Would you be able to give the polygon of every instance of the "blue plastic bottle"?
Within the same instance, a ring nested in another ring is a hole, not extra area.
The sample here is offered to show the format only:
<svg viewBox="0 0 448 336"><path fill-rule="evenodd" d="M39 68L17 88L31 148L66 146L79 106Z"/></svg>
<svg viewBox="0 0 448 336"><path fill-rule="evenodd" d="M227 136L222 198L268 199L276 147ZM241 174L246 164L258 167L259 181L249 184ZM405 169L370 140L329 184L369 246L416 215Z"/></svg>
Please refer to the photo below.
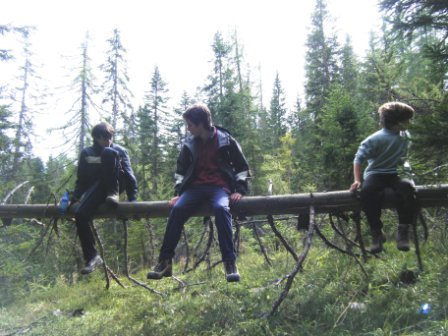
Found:
<svg viewBox="0 0 448 336"><path fill-rule="evenodd" d="M66 191L63 195L59 203L59 210L61 215L63 215L68 207L70 199L69 195L69 191Z"/></svg>

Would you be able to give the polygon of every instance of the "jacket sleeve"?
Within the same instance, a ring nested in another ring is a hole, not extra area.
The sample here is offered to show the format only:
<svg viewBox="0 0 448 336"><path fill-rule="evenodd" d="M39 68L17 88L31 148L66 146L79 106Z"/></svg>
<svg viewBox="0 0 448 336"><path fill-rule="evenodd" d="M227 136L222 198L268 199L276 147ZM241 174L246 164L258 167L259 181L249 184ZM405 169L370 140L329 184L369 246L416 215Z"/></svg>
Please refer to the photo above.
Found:
<svg viewBox="0 0 448 336"><path fill-rule="evenodd" d="M88 171L87 163L86 159L87 153L84 149L80 155L78 162L77 172L77 176L73 193L71 197L71 201L74 202L79 200L83 194L87 189L88 177L87 175Z"/></svg>
<svg viewBox="0 0 448 336"><path fill-rule="evenodd" d="M232 137L230 140L230 154L231 160L234 170L235 186L236 192L245 195L249 192L248 180L250 177L250 172L248 163L246 159L238 142Z"/></svg>
<svg viewBox="0 0 448 336"><path fill-rule="evenodd" d="M359 146L354 158L354 163L358 164L362 164L366 161L374 156L376 152L376 145L375 147L376 142L370 137L369 137L364 140L363 140Z"/></svg>
<svg viewBox="0 0 448 336"><path fill-rule="evenodd" d="M130 158L127 151L123 148L121 155L121 167L125 176L126 184L126 190L128 201L136 201L138 192L137 182L131 165Z"/></svg>
<svg viewBox="0 0 448 336"><path fill-rule="evenodd" d="M183 146L181 151L178 156L176 166L176 170L174 176L175 183L174 190L174 195L176 196L180 195L180 191L181 187L184 183L188 168L189 168L191 164L191 160L189 151L186 146Z"/></svg>

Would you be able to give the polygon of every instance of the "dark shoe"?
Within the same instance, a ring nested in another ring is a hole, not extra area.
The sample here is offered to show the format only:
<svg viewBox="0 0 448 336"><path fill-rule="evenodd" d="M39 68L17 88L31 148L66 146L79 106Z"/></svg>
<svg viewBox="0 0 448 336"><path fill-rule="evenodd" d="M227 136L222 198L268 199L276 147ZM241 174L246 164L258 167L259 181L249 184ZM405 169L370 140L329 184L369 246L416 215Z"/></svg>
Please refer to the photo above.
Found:
<svg viewBox="0 0 448 336"><path fill-rule="evenodd" d="M398 225L397 234L397 249L401 251L409 251L410 249L409 236L409 225L405 224L400 224Z"/></svg>
<svg viewBox="0 0 448 336"><path fill-rule="evenodd" d="M102 265L103 263L103 262L102 258L98 255L97 255L91 259L91 260L87 262L86 266L82 269L80 270L81 274L88 274L94 271L97 267Z"/></svg>
<svg viewBox="0 0 448 336"><path fill-rule="evenodd" d="M172 276L172 261L170 260L161 260L156 266L153 271L148 272L147 277L149 279L158 280L162 278L163 277L168 277Z"/></svg>
<svg viewBox="0 0 448 336"><path fill-rule="evenodd" d="M230 261L224 261L224 265L226 278L227 282L238 282L240 281L240 277L236 264L234 260Z"/></svg>
<svg viewBox="0 0 448 336"><path fill-rule="evenodd" d="M119 201L119 197L118 193L112 193L107 195L105 202L107 204L114 207L118 206Z"/></svg>
<svg viewBox="0 0 448 336"><path fill-rule="evenodd" d="M370 248L370 252L375 254L379 253L383 251L383 243L387 242L386 241L386 237L382 231L381 229L381 231L374 233L372 233L372 243Z"/></svg>

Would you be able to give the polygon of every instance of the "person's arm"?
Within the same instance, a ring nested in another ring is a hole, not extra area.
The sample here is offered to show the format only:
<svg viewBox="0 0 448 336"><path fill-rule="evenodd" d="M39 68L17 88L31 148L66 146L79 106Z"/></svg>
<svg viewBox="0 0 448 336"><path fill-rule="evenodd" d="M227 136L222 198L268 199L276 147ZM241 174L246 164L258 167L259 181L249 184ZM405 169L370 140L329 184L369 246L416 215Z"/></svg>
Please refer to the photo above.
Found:
<svg viewBox="0 0 448 336"><path fill-rule="evenodd" d="M181 187L190 164L191 164L190 152L186 146L183 146L181 151L177 159L176 166L176 170L174 176L175 180L174 193L175 197L180 195L180 189Z"/></svg>
<svg viewBox="0 0 448 336"><path fill-rule="evenodd" d="M230 154L232 163L235 169L235 178L236 192L232 194L230 200L234 202L238 201L243 196L248 193L248 180L250 176L249 166L239 144L235 139L231 138L230 145ZM235 193L239 195L235 195Z"/></svg>
<svg viewBox="0 0 448 336"><path fill-rule="evenodd" d="M353 165L354 181L351 185L349 191L353 192L354 191L355 191L361 187L361 164L357 163L354 163Z"/></svg>
<svg viewBox="0 0 448 336"><path fill-rule="evenodd" d="M87 185L86 185L88 166L87 168L86 154L85 150L83 150L80 155L78 162L77 172L77 176L75 184L75 187L70 200L71 203L74 203L80 199L82 195L86 190L87 189Z"/></svg>
<svg viewBox="0 0 448 336"><path fill-rule="evenodd" d="M137 182L131 165L130 158L126 150L124 148L121 155L121 167L125 175L126 181L126 191L128 199L128 201L132 202L137 200L137 195L138 191Z"/></svg>

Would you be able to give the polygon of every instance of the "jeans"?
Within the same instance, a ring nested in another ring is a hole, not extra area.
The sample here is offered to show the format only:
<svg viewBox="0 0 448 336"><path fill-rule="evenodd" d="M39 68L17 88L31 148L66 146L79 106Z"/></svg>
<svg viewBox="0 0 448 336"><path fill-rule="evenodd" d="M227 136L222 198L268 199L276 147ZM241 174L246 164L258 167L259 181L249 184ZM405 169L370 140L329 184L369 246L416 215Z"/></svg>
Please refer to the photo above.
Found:
<svg viewBox="0 0 448 336"><path fill-rule="evenodd" d="M77 233L79 237L84 258L87 262L97 255L97 251L95 247L95 240L90 226L93 216L98 208L105 200L108 194L112 192L118 192L119 161L118 156L118 152L112 148L106 147L101 154L101 179L96 182L86 190L82 196L75 211L75 220L77 229Z"/></svg>
<svg viewBox="0 0 448 336"><path fill-rule="evenodd" d="M160 253L159 260L163 260L172 259L175 253L175 249L179 241L184 225L198 207L206 201L211 206L215 219L218 235L219 245L223 261L234 261L236 258L232 236L232 217L229 206L229 193L223 187L204 185L195 185L184 191L170 212L163 242Z"/></svg>
<svg viewBox="0 0 448 336"><path fill-rule="evenodd" d="M395 194L396 208L399 219L399 224L412 224L415 207L414 192L415 190L412 182L402 179L398 175L392 174L374 174L368 176L363 183L360 195L361 195L361 200L366 217L372 233L377 233L382 229L383 225L380 218L381 216L382 203L384 196L384 190L387 188L391 188Z"/></svg>

